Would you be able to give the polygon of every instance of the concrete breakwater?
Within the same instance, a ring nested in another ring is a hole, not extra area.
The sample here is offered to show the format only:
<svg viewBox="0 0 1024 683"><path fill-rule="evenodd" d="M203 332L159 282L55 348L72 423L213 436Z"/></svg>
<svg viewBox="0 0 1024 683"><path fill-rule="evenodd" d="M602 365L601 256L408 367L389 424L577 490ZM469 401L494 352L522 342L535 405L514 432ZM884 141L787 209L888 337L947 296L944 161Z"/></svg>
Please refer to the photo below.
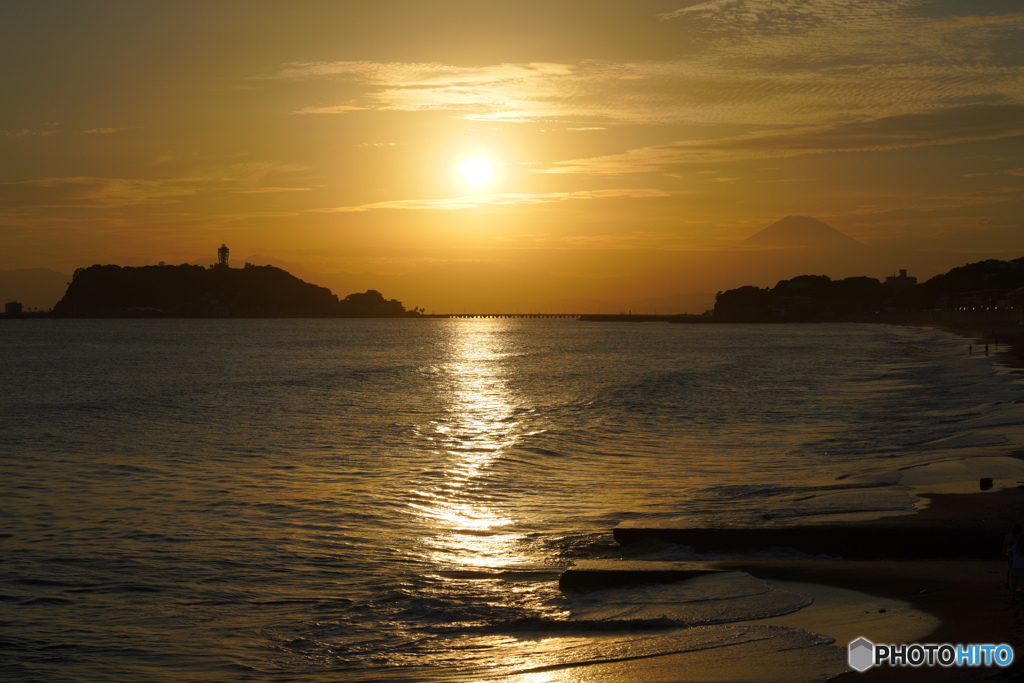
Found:
<svg viewBox="0 0 1024 683"><path fill-rule="evenodd" d="M695 527L665 522L636 520L620 523L613 531L614 538L622 547L653 540L684 545L699 553L742 555L756 558L770 551L797 552L823 560L840 559L853 561L906 560L997 560L1006 530L1004 526L935 524L908 522L899 524L860 522L856 523L769 527ZM575 590L644 583L670 583L736 568L732 564L754 567L779 562L751 560L730 562L710 559L706 561L660 561L600 560L578 562L563 572L558 582L561 589Z"/></svg>
<svg viewBox="0 0 1024 683"><path fill-rule="evenodd" d="M653 539L688 546L698 553L715 552L757 552L777 548L789 548L807 554L859 560L890 559L998 559L998 551L1006 531L1005 525L986 528L945 525L896 524L832 524L780 527L716 528L679 527L657 522L627 521L613 529L614 537L622 546Z"/></svg>
<svg viewBox="0 0 1024 683"><path fill-rule="evenodd" d="M820 523L731 526L700 526L681 520L624 520L612 530L614 538L622 547L654 541L677 544L692 549L698 558L682 562L611 560L579 563L564 572L559 585L567 589L636 583L668 583L739 566L758 567L779 564L779 556L792 558L793 550L804 557L800 563L812 566L837 560L850 568L872 562L1001 562L1003 543L1010 526L1017 520L1024 500L1024 487L1013 486L999 490L970 493L921 494L931 501L927 508L908 514L867 520Z"/></svg>

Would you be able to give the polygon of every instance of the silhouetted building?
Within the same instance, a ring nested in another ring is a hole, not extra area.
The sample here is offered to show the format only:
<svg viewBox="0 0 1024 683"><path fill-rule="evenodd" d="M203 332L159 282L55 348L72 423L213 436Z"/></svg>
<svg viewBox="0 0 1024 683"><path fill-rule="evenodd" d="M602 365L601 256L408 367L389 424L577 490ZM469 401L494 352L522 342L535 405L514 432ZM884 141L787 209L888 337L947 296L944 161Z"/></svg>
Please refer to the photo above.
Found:
<svg viewBox="0 0 1024 683"><path fill-rule="evenodd" d="M906 269L899 269L899 275L893 275L886 278L885 284L891 286L900 288L911 287L917 284L917 278L912 276L908 276Z"/></svg>
<svg viewBox="0 0 1024 683"><path fill-rule="evenodd" d="M5 304L5 314L12 315L19 315L23 313L23 304L15 301L16 302L9 302Z"/></svg>
<svg viewBox="0 0 1024 683"><path fill-rule="evenodd" d="M229 250L223 242L222 245L217 251L218 255L218 265L224 267L228 267Z"/></svg>

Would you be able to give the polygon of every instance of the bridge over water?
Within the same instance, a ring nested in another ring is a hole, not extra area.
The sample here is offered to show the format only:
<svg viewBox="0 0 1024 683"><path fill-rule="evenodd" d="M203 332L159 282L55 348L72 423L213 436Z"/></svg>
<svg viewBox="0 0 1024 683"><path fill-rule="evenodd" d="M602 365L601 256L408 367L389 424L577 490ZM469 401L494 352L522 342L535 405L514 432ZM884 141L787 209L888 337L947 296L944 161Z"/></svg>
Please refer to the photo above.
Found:
<svg viewBox="0 0 1024 683"><path fill-rule="evenodd" d="M450 313L448 314L430 314L422 317L445 318L499 318L522 319L579 319L582 314L574 313Z"/></svg>
<svg viewBox="0 0 1024 683"><path fill-rule="evenodd" d="M713 322L711 316L684 314L669 315L663 314L638 314L630 313L608 314L566 313L451 313L447 314L429 314L421 317L440 318L483 319L494 318L517 319L569 319L590 322L671 322L700 323Z"/></svg>

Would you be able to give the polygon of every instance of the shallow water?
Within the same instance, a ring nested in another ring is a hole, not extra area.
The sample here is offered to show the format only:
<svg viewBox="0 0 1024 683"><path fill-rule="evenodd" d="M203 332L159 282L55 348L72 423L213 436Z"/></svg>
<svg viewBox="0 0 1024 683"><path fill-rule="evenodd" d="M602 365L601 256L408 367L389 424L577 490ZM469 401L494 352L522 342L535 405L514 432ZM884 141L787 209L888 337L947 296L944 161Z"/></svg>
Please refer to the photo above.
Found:
<svg viewBox="0 0 1024 683"><path fill-rule="evenodd" d="M494 319L486 320L5 320L0 327L0 481L5 529L0 567L0 673L6 681L191 681L482 680L657 652L793 646L824 657L821 638L793 630L742 625L742 620L799 609L808 598L740 574L705 580L657 597L640 589L565 595L556 589L558 571L578 559L619 556L609 532L622 519L643 516L735 523L797 516L910 509L913 499L891 485L899 467L964 455L955 442L933 443L983 425L999 424L1000 406L1019 397L1018 381L989 358L966 355L966 340L933 330L864 325L639 325ZM1007 442L970 443L970 455L1004 453ZM644 557L686 555L681 548L646 548Z"/></svg>

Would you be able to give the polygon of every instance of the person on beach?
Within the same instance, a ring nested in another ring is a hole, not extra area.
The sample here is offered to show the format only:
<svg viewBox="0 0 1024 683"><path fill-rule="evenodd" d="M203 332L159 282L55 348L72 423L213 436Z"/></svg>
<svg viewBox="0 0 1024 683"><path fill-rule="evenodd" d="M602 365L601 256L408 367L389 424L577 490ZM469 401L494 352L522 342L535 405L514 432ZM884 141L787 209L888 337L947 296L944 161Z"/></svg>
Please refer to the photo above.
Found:
<svg viewBox="0 0 1024 683"><path fill-rule="evenodd" d="M1020 534L1022 527L1020 524L1015 524L1009 532L1004 537L1001 554L1007 565L1006 579L1004 583L1004 588L1010 588L1010 569L1011 551L1016 543L1017 538Z"/></svg>
<svg viewBox="0 0 1024 683"><path fill-rule="evenodd" d="M1019 524L1015 524L1011 531L1004 539L1003 552L1007 562L1007 576L1005 586L1010 590L1011 596L1015 601L1019 599L1019 591L1024 588L1024 528Z"/></svg>

